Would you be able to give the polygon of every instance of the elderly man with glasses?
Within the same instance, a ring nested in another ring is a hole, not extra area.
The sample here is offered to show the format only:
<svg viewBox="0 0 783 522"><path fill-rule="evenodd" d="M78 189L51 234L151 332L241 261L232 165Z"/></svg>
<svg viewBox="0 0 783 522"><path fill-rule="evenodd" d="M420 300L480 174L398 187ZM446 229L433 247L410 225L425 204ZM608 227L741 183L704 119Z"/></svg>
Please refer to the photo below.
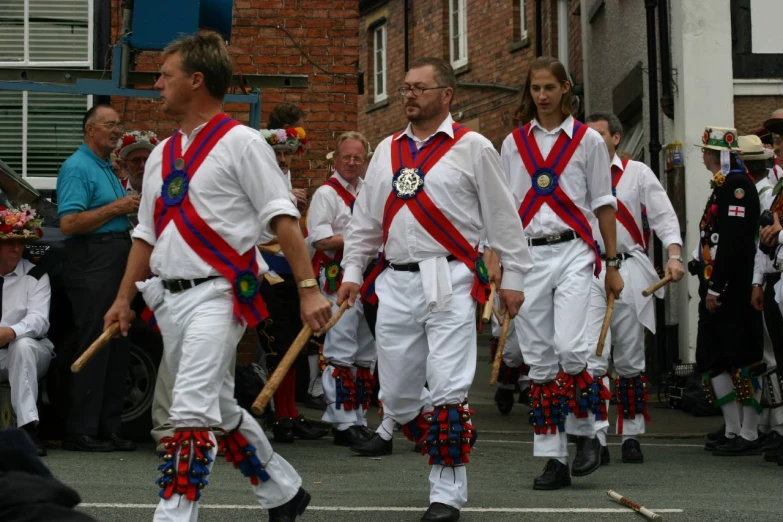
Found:
<svg viewBox="0 0 783 522"><path fill-rule="evenodd" d="M141 195L145 165L152 151L159 142L155 133L151 131L131 131L124 134L118 144L115 153L121 166L120 180L128 195Z"/></svg>
<svg viewBox="0 0 783 522"><path fill-rule="evenodd" d="M84 142L63 164L57 180L57 200L62 232L66 235L63 274L64 286L72 306L75 331L74 357L80 355L103 332L103 316L111 305L122 278L131 244L128 215L137 212L140 196L127 194L113 171L110 155L117 147L123 132L117 112L109 105L98 105L87 111L83 120ZM116 450L127 451L135 449L134 443L120 438L120 417L123 405L129 350L127 339L122 337L111 341L112 346L100 352L82 372L73 375L71 389L71 406L66 427L67 435L63 448L68 450L108 452Z"/></svg>

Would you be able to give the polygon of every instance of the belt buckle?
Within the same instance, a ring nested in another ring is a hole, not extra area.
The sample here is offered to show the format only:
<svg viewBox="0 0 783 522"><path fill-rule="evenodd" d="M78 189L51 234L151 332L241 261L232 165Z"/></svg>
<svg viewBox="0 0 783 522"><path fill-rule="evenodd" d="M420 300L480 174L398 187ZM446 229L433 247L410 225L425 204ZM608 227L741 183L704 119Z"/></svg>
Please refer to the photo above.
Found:
<svg viewBox="0 0 783 522"><path fill-rule="evenodd" d="M553 234L555 235L547 236L546 238L546 242L547 244L551 244L560 240L562 236L562 234Z"/></svg>
<svg viewBox="0 0 783 522"><path fill-rule="evenodd" d="M170 291L174 293L178 293L184 291L185 289L182 280L176 280L169 282Z"/></svg>

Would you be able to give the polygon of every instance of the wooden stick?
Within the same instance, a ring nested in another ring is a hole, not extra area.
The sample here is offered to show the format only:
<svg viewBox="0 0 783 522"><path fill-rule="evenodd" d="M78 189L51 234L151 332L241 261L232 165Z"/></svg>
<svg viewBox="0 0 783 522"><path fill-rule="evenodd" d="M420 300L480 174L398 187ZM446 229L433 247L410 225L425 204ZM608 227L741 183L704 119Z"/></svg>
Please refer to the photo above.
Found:
<svg viewBox="0 0 783 522"><path fill-rule="evenodd" d="M496 287L495 283L491 283L491 292L488 299L485 304L481 318L482 322L486 324L490 322L493 311L494 306L494 302L496 294Z"/></svg>
<svg viewBox="0 0 783 522"><path fill-rule="evenodd" d="M642 293L643 297L648 297L653 294L658 290L666 285L673 280L672 279L671 275L666 275L663 279L646 289Z"/></svg>
<svg viewBox="0 0 783 522"><path fill-rule="evenodd" d="M607 490L607 495L614 500L635 511L641 514L650 520L660 520L664 517L656 513L623 496L612 490Z"/></svg>
<svg viewBox="0 0 783 522"><path fill-rule="evenodd" d="M72 365L71 368L72 373L77 373L82 369L84 365L92 359L96 353L102 349L108 342L120 332L120 322L114 322L92 343ZM130 321L135 318L135 312L131 311Z"/></svg>
<svg viewBox="0 0 783 522"><path fill-rule="evenodd" d="M507 311L503 318L500 336L493 364L490 381L490 385L495 386L497 382L501 364L510 322L510 315Z"/></svg>
<svg viewBox="0 0 783 522"><path fill-rule="evenodd" d="M603 351L613 312L615 297L613 293L609 293L607 301L607 308L601 330L596 351L596 355L600 357Z"/></svg>
<svg viewBox="0 0 783 522"><path fill-rule="evenodd" d="M252 406L252 411L258 415L262 415L264 411L280 384L300 353L314 333L312 329L309 325L304 325L273 373L255 400ZM348 300L346 299L343 303L338 311L321 331L317 332L318 336L333 327L343 314L348 307Z"/></svg>

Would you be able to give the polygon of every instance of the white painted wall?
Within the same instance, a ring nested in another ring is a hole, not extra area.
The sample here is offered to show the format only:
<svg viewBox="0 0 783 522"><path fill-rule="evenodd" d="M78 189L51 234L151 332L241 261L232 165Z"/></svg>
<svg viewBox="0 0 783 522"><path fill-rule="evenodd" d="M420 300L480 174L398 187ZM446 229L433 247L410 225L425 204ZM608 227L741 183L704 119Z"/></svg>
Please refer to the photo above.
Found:
<svg viewBox="0 0 783 522"><path fill-rule="evenodd" d="M774 54L783 53L783 31L781 31L781 23L783 23L783 1L779 0L751 0L750 5L751 9L752 45L752 52L755 54Z"/></svg>
<svg viewBox="0 0 783 522"><path fill-rule="evenodd" d="M686 246L684 257L689 260L698 243L698 224L710 190L709 183L710 175L703 165L701 149L693 145L700 144L705 127L709 125L725 127L733 127L733 103L734 87L732 70L730 0L689 0L670 2L671 34L673 67L677 70L676 78L674 138L683 142L686 183ZM698 312L698 282L696 277L686 276L687 284L679 283L680 301L680 355L683 361L695 361Z"/></svg>

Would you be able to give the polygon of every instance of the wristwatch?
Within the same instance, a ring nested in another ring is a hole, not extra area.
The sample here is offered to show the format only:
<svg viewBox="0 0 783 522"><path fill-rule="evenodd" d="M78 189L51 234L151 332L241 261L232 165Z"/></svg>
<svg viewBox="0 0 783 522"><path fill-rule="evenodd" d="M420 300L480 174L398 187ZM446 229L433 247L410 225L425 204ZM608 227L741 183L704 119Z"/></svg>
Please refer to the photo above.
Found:
<svg viewBox="0 0 783 522"><path fill-rule="evenodd" d="M681 262L682 264L683 260L683 259L681 255L671 255L670 254L669 259L673 259Z"/></svg>
<svg viewBox="0 0 783 522"><path fill-rule="evenodd" d="M622 261L620 257L616 257L612 258L606 258L606 260L605 260L607 268L614 268L618 269L622 266Z"/></svg>
<svg viewBox="0 0 783 522"><path fill-rule="evenodd" d="M317 287L318 285L318 281L313 278L309 278L311 279L306 279L301 281L297 283L298 288L302 289L306 288Z"/></svg>

